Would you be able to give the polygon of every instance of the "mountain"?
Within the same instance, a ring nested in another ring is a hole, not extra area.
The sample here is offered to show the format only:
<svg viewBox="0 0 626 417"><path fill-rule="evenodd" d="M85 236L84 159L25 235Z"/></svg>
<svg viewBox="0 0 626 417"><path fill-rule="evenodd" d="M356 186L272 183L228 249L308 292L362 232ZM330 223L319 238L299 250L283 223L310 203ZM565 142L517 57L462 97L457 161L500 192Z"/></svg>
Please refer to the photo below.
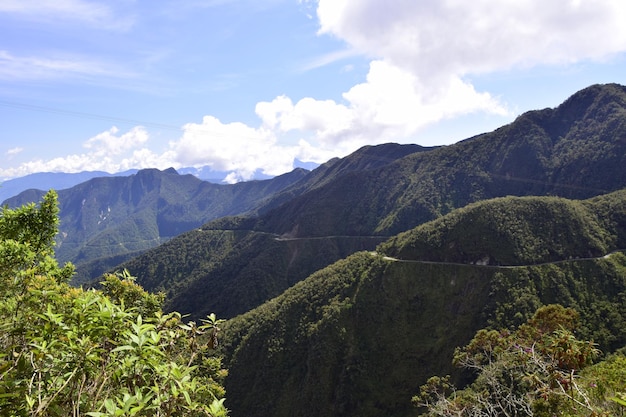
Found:
<svg viewBox="0 0 626 417"><path fill-rule="evenodd" d="M292 239L269 232L252 230L255 222L255 217L240 218L223 218L181 235L156 249L145 253L116 267L126 269L137 275L143 287L153 291L163 291L167 294L166 308L201 317L212 312L218 312L221 317L231 317L244 312L279 294L287 288L319 269L356 251L372 249L386 237L374 236L327 236L323 239L309 238ZM259 206L264 210L294 196L306 193L349 173L362 172L388 164L407 155L428 149L413 145L386 144L365 147L346 158L332 160L305 175L298 181L271 196Z"/></svg>
<svg viewBox="0 0 626 417"><path fill-rule="evenodd" d="M556 303L575 308L582 316L581 339L596 341L605 354L626 345L626 216L626 190L581 201L552 197L505 197L472 204L399 235L379 246L377 252L360 252L320 270L259 307L228 321L223 328L223 350L229 373L226 381L227 403L234 417L289 416L415 416L410 399L429 376L451 374L457 382L469 377L450 367L455 346L464 346L478 330L487 326L514 328L529 318L540 305Z"/></svg>
<svg viewBox="0 0 626 417"><path fill-rule="evenodd" d="M269 199L266 204L260 207L258 212L262 214L301 195L305 194L330 184L340 177L351 173L356 174L380 168L411 154L429 151L437 147L424 147L412 144L404 144L388 143L374 146L364 146L345 158L334 158L313 170L301 181L291 186Z"/></svg>
<svg viewBox="0 0 626 417"><path fill-rule="evenodd" d="M371 250L383 240L472 203L488 199L507 196L551 195L580 199L602 194L626 187L626 87L610 84L592 86L575 94L557 108L526 112L509 125L449 146L425 148L414 145L389 144L363 148L345 158L331 160L264 201L249 216L219 219L202 226L203 233L189 232L118 267L128 268L148 290L163 290L168 296L167 307L199 318L212 311L226 319L242 313L278 295L316 270L359 250ZM494 255L481 253L473 262L496 262L485 258Z"/></svg>
<svg viewBox="0 0 626 417"><path fill-rule="evenodd" d="M19 194L24 191L32 189L46 191L50 189L60 190L72 187L96 177L127 176L137 173L138 169L134 169L116 173L110 173L102 171L85 171L77 173L48 172L31 174L21 177L10 179L0 182L0 203ZM202 180L218 184L224 184L227 177L232 172L226 171L218 171L214 170L209 166L201 167L186 167L178 169L177 172L182 175L191 174ZM303 162L296 159L294 162L294 168L302 168L308 171L315 169L319 164L311 162ZM274 177L256 171L250 181L266 180Z"/></svg>
<svg viewBox="0 0 626 417"><path fill-rule="evenodd" d="M362 235L366 234L389 235L398 233L472 202L505 195L557 195L570 198L585 198L619 189L626 184L626 87L617 85L596 85L577 93L557 108L527 112L508 125L494 131L452 145L412 154L376 169L344 175L316 189L292 199L266 213L259 220L257 228L280 234L288 233L294 236L322 236L330 234Z"/></svg>
<svg viewBox="0 0 626 417"><path fill-rule="evenodd" d="M87 264L95 272L137 250L143 253L115 267L128 269L146 289L165 291L168 310L178 310L196 320L211 312L229 320L223 325L222 346L229 375L226 381L228 404L233 416L415 416L409 400L428 376L451 374L455 382L468 381L469 376L450 367L454 347L466 344L477 330L486 326L515 328L543 304L558 303L577 309L582 317L580 339L593 339L606 354L626 345L626 128L626 86L597 84L577 93L556 108L526 112L510 124L452 145L432 148L393 144L365 147L344 158L329 161L310 172L298 170L274 182L255 182L247 185L219 186L171 171L146 170L124 179L94 179L82 184L76 194L61 200L63 218L58 248L78 259L98 259ZM194 223L197 213L216 215L202 225ZM167 242L148 250L140 245L158 241ZM126 242L122 253L117 242Z"/></svg>
<svg viewBox="0 0 626 417"><path fill-rule="evenodd" d="M227 185L220 185L202 181L192 175L180 175L173 169L164 170L148 169L126 177L102 177L94 178L70 188L58 191L60 224L56 253L59 262L71 261L79 267L78 282L96 276L112 266L188 230L198 227L208 221L219 217L243 213L252 209L264 199L302 178L307 172L301 168L290 173L264 181L256 181ZM4 202L12 207L39 200L45 191L28 190Z"/></svg>
<svg viewBox="0 0 626 417"><path fill-rule="evenodd" d="M181 174L191 174L202 180L218 184L224 184L231 173L230 171L218 171L214 170L209 166L205 166L201 167L191 167L179 168L177 171ZM270 179L273 177L263 173L259 170L255 171L249 181L254 181Z"/></svg>
<svg viewBox="0 0 626 417"><path fill-rule="evenodd" d="M25 191L30 189L45 190L53 189L57 190L69 188L96 177L123 176L129 176L138 170L131 170L114 174L101 171L87 171L76 173L39 173L31 174L21 177L7 180L0 183L0 202L4 201Z"/></svg>

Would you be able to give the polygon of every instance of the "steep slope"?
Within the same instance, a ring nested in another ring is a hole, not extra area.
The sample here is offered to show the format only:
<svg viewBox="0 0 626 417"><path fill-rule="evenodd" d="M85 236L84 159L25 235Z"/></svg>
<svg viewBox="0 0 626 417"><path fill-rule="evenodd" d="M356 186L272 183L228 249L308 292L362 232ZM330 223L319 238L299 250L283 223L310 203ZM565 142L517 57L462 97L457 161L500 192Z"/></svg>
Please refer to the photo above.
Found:
<svg viewBox="0 0 626 417"><path fill-rule="evenodd" d="M526 113L509 125L450 146L434 148L424 148L391 144L364 148L343 159L330 161L260 205L255 217L221 219L205 225L203 229L265 233L270 242L254 249L255 273L249 274L229 265L248 265L252 259L249 250L237 255L237 250L229 251L228 264L219 264L222 260L190 262L214 255L206 253L191 234L170 243L185 248L177 258L176 250L168 249L168 256L159 249L120 267L127 267L149 289L162 289L170 295L170 308L200 315L211 310L225 318L256 306L258 301L276 296L324 262L333 262L355 250L370 250L381 240L441 216L455 209L483 199L513 195L552 195L583 198L626 187L626 87L615 85L597 85L575 94L559 107ZM298 251L301 269L289 268L292 252L278 249L272 240L278 237L289 239L307 239L317 245L308 252ZM357 245L335 250L337 237L344 239L361 239ZM509 262L509 259L495 260L483 259L485 254L469 252L473 262ZM248 296L236 291L240 287L249 287ZM184 285L176 284L177 279L184 279ZM254 279L255 274L266 278ZM185 300L196 300L192 305Z"/></svg>
<svg viewBox="0 0 626 417"><path fill-rule="evenodd" d="M329 234L363 235L368 234L396 234L470 203L493 197L512 195L557 195L569 198L585 198L619 189L626 185L626 107L626 87L612 84L592 86L575 94L559 107L525 113L512 123L497 130L448 146L411 154L381 168L341 176L319 188L291 200L264 215L257 226L263 230L281 234L286 233L296 236L323 236Z"/></svg>
<svg viewBox="0 0 626 417"><path fill-rule="evenodd" d="M58 191L60 210L60 231L57 241L57 258L63 262L68 260L80 265L95 261L102 262L103 258L132 254L154 247L172 237L199 226L208 221L219 217L243 213L253 209L266 198L303 178L307 171L300 169L267 181L257 181L228 185L220 185L202 181L191 175L179 175L173 168L163 171L148 169L127 177L103 177L95 178L68 189ZM18 206L39 199L44 191L30 190L6 201L11 206ZM100 268L113 266L108 262L104 262Z"/></svg>
<svg viewBox="0 0 626 417"><path fill-rule="evenodd" d="M603 220L588 209L588 204L550 197L528 197L522 198L505 197L469 205L413 230L400 234L382 245L380 249L387 255L401 259L483 265L525 265L552 262L570 258L584 258L601 256L616 246L616 236L606 234L606 230L601 226ZM501 239L507 240L511 245L501 246Z"/></svg>
<svg viewBox="0 0 626 417"><path fill-rule="evenodd" d="M394 238L380 246L380 254L360 252L317 272L263 305L226 323L223 346L229 370L227 381L228 405L234 417L243 416L408 416L415 415L409 400L430 375L452 373L457 380L464 378L450 366L454 347L466 344L477 330L488 325L513 327L524 321L542 304L558 303L575 308L581 313L583 325L580 337L597 341L605 353L626 345L626 255L620 252L605 256L626 240L626 190L581 202L552 197L503 198L474 204ZM493 261L519 266L462 264L473 259L459 255L473 247L476 241ZM574 259L579 255L588 256L586 248L590 248L597 259ZM394 260L387 255L403 256L403 260ZM546 263L522 266L527 261ZM556 230L547 226L553 218ZM494 218L510 220L492 222Z"/></svg>
<svg viewBox="0 0 626 417"><path fill-rule="evenodd" d="M279 294L287 288L319 269L356 251L372 249L386 237L368 236L326 236L322 239L291 239L268 232L253 230L256 223L255 217L221 218L203 226L201 232L193 231L180 236L162 246L121 264L117 268L125 268L138 277L143 287L152 291L161 290L167 294L167 308L191 314L195 319L213 311L221 317L231 317L244 312ZM362 173L384 166L415 152L424 152L429 149L414 145L386 144L361 148L346 158L332 160L305 175L301 180L268 197L259 207L262 212L284 200L315 190L347 174Z"/></svg>
<svg viewBox="0 0 626 417"><path fill-rule="evenodd" d="M373 237L330 237L322 239L285 239L273 234L248 230L215 230L205 227L183 234L153 250L140 255L122 264L118 267L127 269L136 276L143 287L152 291L163 291L166 295L166 309L188 314L194 319L202 318L213 312L222 317L233 317L276 296L314 272L357 251L372 250L385 238Z"/></svg>
<svg viewBox="0 0 626 417"><path fill-rule="evenodd" d="M259 207L258 213L262 214L290 200L331 183L344 175L351 173L361 173L383 167L411 154L421 152L427 152L436 148L432 147L424 147L412 144L403 144L388 143L374 146L364 146L345 158L334 158L307 174L305 178L271 197L266 203Z"/></svg>

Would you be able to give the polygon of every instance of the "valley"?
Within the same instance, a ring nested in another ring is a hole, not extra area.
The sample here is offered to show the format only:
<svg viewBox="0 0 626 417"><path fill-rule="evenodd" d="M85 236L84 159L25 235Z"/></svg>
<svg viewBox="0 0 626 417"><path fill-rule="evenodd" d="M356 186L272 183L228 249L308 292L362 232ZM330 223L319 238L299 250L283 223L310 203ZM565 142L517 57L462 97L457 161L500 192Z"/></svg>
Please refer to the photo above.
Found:
<svg viewBox="0 0 626 417"><path fill-rule="evenodd" d="M557 107L526 112L510 124L452 145L429 148L391 143L361 148L345 158L335 158L310 171L299 169L275 178L231 185L211 184L173 170L141 170L126 177L94 178L59 192L60 222L55 254L60 262L71 261L78 266L74 284L96 288L103 273L127 270L146 291L164 294L164 310L178 312L197 322L213 313L226 320L222 327L219 352L227 369L225 403L233 417L415 416L418 412L410 400L432 375L450 375L455 385L466 386L475 380L475 375L452 365L455 349L467 345L480 329L518 329L542 307L557 304L574 309L581 317L576 336L596 343L605 359L626 346L626 86L596 84L574 94ZM28 190L5 201L11 208L39 200L46 190Z"/></svg>

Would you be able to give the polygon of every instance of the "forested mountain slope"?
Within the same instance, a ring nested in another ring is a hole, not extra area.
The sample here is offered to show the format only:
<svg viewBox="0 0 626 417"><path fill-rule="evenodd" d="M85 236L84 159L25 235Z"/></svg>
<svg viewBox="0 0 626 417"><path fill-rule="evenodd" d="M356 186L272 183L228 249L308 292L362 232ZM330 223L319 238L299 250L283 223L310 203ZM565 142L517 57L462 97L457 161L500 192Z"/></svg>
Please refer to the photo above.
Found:
<svg viewBox="0 0 626 417"><path fill-rule="evenodd" d="M129 256L156 246L172 237L199 226L208 221L219 217L243 213L252 210L265 199L302 178L308 172L301 169L269 180L249 182L231 185L220 185L202 181L191 175L180 175L173 169L164 170L148 169L126 177L97 177L68 189L58 191L60 211L60 232L57 238L57 259L62 262L71 261L80 266L96 259L103 263L100 269L113 266L103 259ZM37 190L28 190L6 201L9 206L16 207L39 199L45 192Z"/></svg>
<svg viewBox="0 0 626 417"><path fill-rule="evenodd" d="M256 216L224 218L208 223L201 228L181 235L167 243L118 266L129 270L138 277L144 287L151 290L163 290L167 295L167 306L199 318L213 311L222 317L231 317L244 312L281 293L285 289L319 269L356 251L372 249L386 238L374 236L326 236L322 239L290 239L268 232L255 230ZM424 152L429 149L414 145L385 144L376 146L367 146L342 159L334 159L306 174L303 178L263 201L258 210L263 212L285 200L310 192L349 174L366 173L373 169L384 166L415 152Z"/></svg>
<svg viewBox="0 0 626 417"><path fill-rule="evenodd" d="M318 167L309 173L301 180L272 197L258 209L259 213L264 213L296 197L324 186L349 173L358 173L372 170L386 166L397 160L414 153L428 152L436 147L424 147L417 145L388 143L374 146L364 146L345 158L334 158Z"/></svg>
<svg viewBox="0 0 626 417"><path fill-rule="evenodd" d="M509 197L473 204L393 238L379 247L379 253L360 252L317 272L260 307L228 321L224 329L224 346L229 374L226 381L228 404L233 416L402 416L416 415L409 401L429 376L452 373L457 381L465 377L451 368L453 348L465 345L477 330L488 325L514 328L529 318L540 305L556 303L575 308L582 318L581 338L596 341L605 354L626 345L626 254L616 251L626 240L626 189L584 201L575 201L554 197ZM475 265L474 261L488 255L491 265ZM594 259L575 259L590 256Z"/></svg>
<svg viewBox="0 0 626 417"><path fill-rule="evenodd" d="M332 234L362 235L367 234L389 235L401 232L472 202L507 195L557 195L570 198L584 198L616 190L626 185L626 87L618 85L595 85L575 94L557 108L526 112L512 123L494 131L451 145L413 154L376 169L344 175L269 212L259 219L258 228L280 234L288 233L294 236L322 236Z"/></svg>
<svg viewBox="0 0 626 417"><path fill-rule="evenodd" d="M525 265L552 262L566 259L602 256L615 248L626 248L626 236L619 232L626 229L626 201L623 190L613 194L600 196L588 201L577 202L561 198L549 197L499 198L471 204L422 226L400 234L381 245L380 249L388 255L400 259L486 265ZM504 246L500 245L503 239L511 243Z"/></svg>
<svg viewBox="0 0 626 417"><path fill-rule="evenodd" d="M214 238L209 246L203 243L208 234L189 233L119 267L127 267L149 290L162 289L168 294L169 308L199 316L212 311L225 318L242 313L277 295L318 268L340 259L357 250L371 250L381 240L441 216L465 205L486 199L507 196L552 195L573 198L585 198L626 187L626 87L612 84L592 86L575 94L559 107L525 113L512 123L499 129L449 146L434 148L409 147L391 144L364 148L345 158L321 166L259 207L256 216L220 219L205 225L201 229L236 237L222 240ZM503 262L483 258L487 255L471 253L474 262Z"/></svg>

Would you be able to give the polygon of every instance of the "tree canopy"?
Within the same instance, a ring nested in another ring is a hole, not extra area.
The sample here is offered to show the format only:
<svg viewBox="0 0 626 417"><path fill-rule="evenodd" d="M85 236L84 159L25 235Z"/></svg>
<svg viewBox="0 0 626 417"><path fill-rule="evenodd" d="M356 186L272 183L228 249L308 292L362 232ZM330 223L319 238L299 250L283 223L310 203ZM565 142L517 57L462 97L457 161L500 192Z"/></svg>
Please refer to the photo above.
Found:
<svg viewBox="0 0 626 417"><path fill-rule="evenodd" d="M38 206L31 204L14 209L3 208L0 212L0 408L2 415L23 416L89 416L93 417L124 416L225 416L223 378L227 375L214 351L221 321L212 314L200 324L184 322L182 316L176 312L165 314L161 309L162 296L145 292L127 272L106 275L101 290L84 290L67 285L74 271L71 263L60 267L54 259L54 239L58 225L57 194L50 190Z"/></svg>
<svg viewBox="0 0 626 417"><path fill-rule="evenodd" d="M589 366L601 353L593 342L576 339L575 332L578 322L578 315L573 309L549 304L538 309L533 317L514 331L481 329L465 347L456 349L453 361L455 365L473 372L475 376L474 382L464 389L458 390L451 384L449 377L431 377L420 389L420 393L412 399L415 404L425 408L427 416L599 416L618 415L625 404L623 391L626 378L626 356L616 355L596 366Z"/></svg>

